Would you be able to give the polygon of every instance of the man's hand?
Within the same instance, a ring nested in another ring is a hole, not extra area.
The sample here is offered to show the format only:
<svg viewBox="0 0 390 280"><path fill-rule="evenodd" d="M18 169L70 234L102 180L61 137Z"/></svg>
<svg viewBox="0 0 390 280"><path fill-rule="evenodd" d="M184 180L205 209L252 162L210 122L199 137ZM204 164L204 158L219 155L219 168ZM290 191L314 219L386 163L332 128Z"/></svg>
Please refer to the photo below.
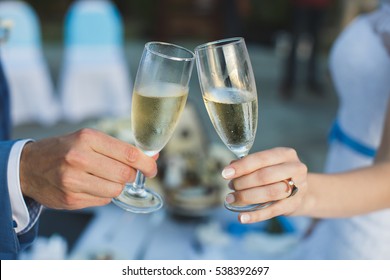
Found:
<svg viewBox="0 0 390 280"><path fill-rule="evenodd" d="M27 144L22 153L20 168L20 180L23 195L30 197L47 207L57 209L65 209L69 210L108 204L112 199L120 194L126 182L133 182L138 168L146 177L154 177L157 173L156 160L147 156L135 147L98 131L90 129L82 129L72 134L43 140Z"/></svg>

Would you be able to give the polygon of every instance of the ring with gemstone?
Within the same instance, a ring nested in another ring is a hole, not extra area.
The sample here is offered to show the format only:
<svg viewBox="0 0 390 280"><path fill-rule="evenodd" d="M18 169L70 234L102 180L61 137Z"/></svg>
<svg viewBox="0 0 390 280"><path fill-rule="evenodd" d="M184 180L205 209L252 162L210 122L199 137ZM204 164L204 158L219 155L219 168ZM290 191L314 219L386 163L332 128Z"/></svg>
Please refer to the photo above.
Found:
<svg viewBox="0 0 390 280"><path fill-rule="evenodd" d="M297 186L296 186L294 181L290 178L282 181L285 182L289 188L290 189L290 193L288 197L287 195L287 198L294 196L298 191L299 190Z"/></svg>

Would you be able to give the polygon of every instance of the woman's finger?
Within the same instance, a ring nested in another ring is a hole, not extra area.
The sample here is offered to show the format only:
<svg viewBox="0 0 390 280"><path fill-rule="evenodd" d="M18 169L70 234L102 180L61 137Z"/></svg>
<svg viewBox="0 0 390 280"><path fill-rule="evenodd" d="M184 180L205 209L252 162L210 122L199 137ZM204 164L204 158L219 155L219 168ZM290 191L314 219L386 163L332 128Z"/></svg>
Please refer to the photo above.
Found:
<svg viewBox="0 0 390 280"><path fill-rule="evenodd" d="M278 182L269 185L238 191L233 192L228 194L226 198L226 202L230 204L242 206L245 205L261 203L280 200L288 197L291 193L291 187L285 182Z"/></svg>
<svg viewBox="0 0 390 280"><path fill-rule="evenodd" d="M289 178L293 178L293 180L300 181L300 178L306 176L307 168L304 164L298 161L290 162L264 167L244 176L232 180L232 185L235 190L243 190L260 186L264 186L280 182Z"/></svg>
<svg viewBox="0 0 390 280"><path fill-rule="evenodd" d="M259 222L263 221L268 220L277 216L284 215L288 215L296 209L299 204L301 199L297 196L293 196L279 201L271 205L266 208L256 211L250 212L244 212L239 214L238 218L240 222L245 224Z"/></svg>
<svg viewBox="0 0 390 280"><path fill-rule="evenodd" d="M295 150L291 148L282 148L278 147L273 149L263 151L251 154L241 159L231 163L231 164L224 168L222 172L222 176L226 179L231 179L239 177L254 172L255 170L263 168L269 166L280 164L284 162L292 161L296 161L298 158Z"/></svg>

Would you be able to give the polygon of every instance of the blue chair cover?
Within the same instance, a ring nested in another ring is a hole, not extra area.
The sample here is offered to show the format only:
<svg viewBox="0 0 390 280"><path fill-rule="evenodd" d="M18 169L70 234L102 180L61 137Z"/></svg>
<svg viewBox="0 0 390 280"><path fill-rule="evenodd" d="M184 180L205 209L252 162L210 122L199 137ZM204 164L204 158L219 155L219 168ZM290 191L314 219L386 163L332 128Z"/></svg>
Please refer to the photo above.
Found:
<svg viewBox="0 0 390 280"><path fill-rule="evenodd" d="M82 1L76 1L71 7L66 16L65 23L65 44L69 46L76 45L94 46L99 45L123 45L123 30L121 18L119 12L115 6L109 1L102 0L98 1Z"/></svg>
<svg viewBox="0 0 390 280"><path fill-rule="evenodd" d="M41 41L40 24L37 16L35 12L30 5L23 1L6 1L4 2L0 2L0 18L6 19L12 21L12 29L6 47L19 47L35 45L36 46L41 46Z"/></svg>
<svg viewBox="0 0 390 280"><path fill-rule="evenodd" d="M38 122L44 125L52 125L59 119L59 107L56 99L54 95L54 89L47 64L43 55L41 39L40 23L37 15L32 7L27 3L23 1L2 1L0 4L0 19L11 22L11 27L8 39L1 47L0 55L4 66L4 71L8 81L11 103L11 113L14 126L25 123Z"/></svg>

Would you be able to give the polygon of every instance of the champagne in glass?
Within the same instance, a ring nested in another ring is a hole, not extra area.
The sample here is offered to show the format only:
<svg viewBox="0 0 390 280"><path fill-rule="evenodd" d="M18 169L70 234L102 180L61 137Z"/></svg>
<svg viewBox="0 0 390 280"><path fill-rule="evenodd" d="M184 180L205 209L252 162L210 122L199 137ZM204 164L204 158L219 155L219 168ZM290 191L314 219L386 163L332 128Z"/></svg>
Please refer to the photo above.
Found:
<svg viewBox="0 0 390 280"><path fill-rule="evenodd" d="M153 156L162 150L172 135L184 108L187 98L189 89L188 86L195 58L192 52L182 47L176 45L160 42L148 42L145 47L137 73L133 94L131 119L133 132L136 146L149 156ZM137 171L135 182L126 184L125 189L118 197L113 199L114 203L125 210L137 213L149 213L157 210L161 208L163 204L163 199L159 194L145 187L145 176L139 171Z"/></svg>
<svg viewBox="0 0 390 280"><path fill-rule="evenodd" d="M246 91L235 89L216 89L209 93L206 93L203 99L210 118L218 134L227 147L240 158L246 155L252 146L255 138L257 123L257 110L258 112L256 95Z"/></svg>
<svg viewBox="0 0 390 280"><path fill-rule="evenodd" d="M152 156L157 153L165 146L173 132L179 118L185 106L189 89L172 83L163 83L161 82L141 88L134 93L132 107L132 126L136 145L148 155Z"/></svg>
<svg viewBox="0 0 390 280"><path fill-rule="evenodd" d="M225 144L237 157L241 158L247 155L253 144L257 128L258 112L258 105L256 85L248 52L243 38L231 38L203 44L195 48L198 75L204 102L210 118L216 131ZM269 203L246 205L239 205L229 204L225 202L225 207L232 211L241 212L252 211L267 207Z"/></svg>

